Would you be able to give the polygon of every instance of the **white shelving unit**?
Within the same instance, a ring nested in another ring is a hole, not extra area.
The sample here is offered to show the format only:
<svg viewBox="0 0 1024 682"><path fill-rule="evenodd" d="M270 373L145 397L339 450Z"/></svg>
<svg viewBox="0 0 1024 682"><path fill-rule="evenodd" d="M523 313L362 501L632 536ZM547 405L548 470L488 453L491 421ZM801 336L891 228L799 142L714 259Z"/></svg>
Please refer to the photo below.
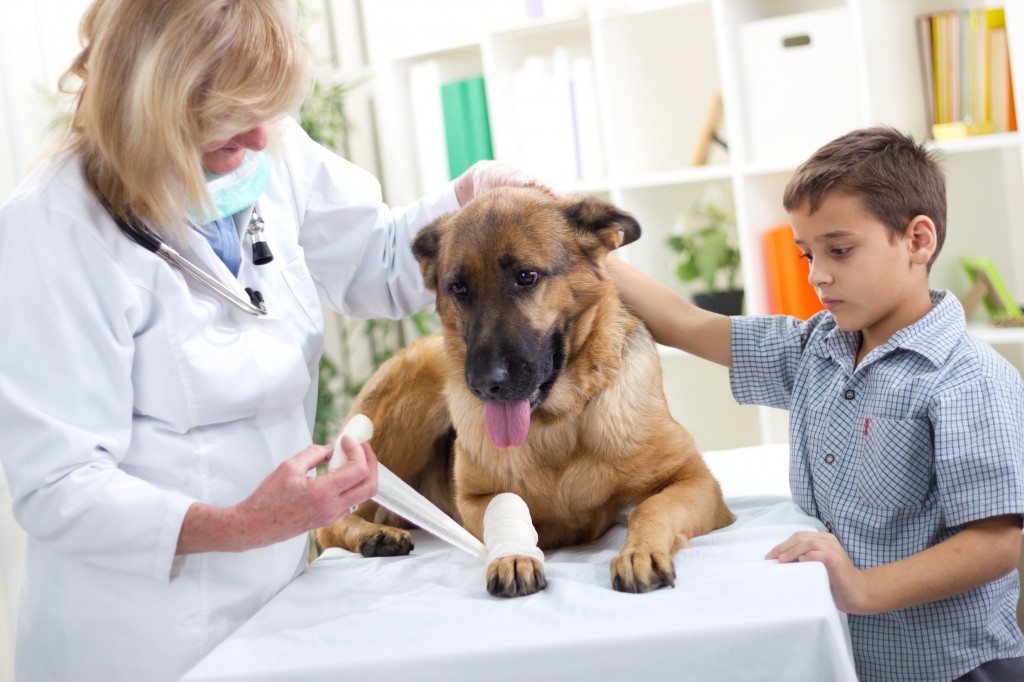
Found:
<svg viewBox="0 0 1024 682"><path fill-rule="evenodd" d="M715 196L735 212L748 314L769 311L762 243L764 231L787 220L780 198L794 167L820 145L850 128L885 122L925 140L928 133L914 17L944 10L1004 5L1014 74L1024 71L1024 8L1017 0L989 3L964 0L588 0L557 3L561 13L527 20L523 0L494 0L485 4L468 0L373 0L362 5L380 134L383 180L389 201L400 203L437 189L419 182L413 121L418 114L409 97L409 67L434 60L445 79L484 75L496 158L517 164L522 154L515 86L516 72L529 57L548 57L560 49L571 57L584 56L592 63L604 174L596 178L550 178L562 191L591 193L605 197L635 214L644 228L644 238L623 250L623 257L684 293L692 293L673 278L674 263L664 241L700 197ZM964 255L990 256L1015 298L1024 302L1024 137L1018 132L940 143L948 182L949 215L946 245L932 272L932 285L962 294L970 286L957 261ZM665 353L666 388L676 415L707 449L786 440L786 414L776 410L736 407L722 386L707 387L693 378L709 376L699 359ZM705 166L689 166L712 95L721 91L725 110L719 133L728 143L728 152L715 147ZM757 42L775 24L809 29L815 53L790 62L774 41ZM998 347L1022 343L1012 330L989 330L984 338ZM1016 79L1017 111L1024 111L1024 80ZM985 322L980 309L971 322Z"/></svg>

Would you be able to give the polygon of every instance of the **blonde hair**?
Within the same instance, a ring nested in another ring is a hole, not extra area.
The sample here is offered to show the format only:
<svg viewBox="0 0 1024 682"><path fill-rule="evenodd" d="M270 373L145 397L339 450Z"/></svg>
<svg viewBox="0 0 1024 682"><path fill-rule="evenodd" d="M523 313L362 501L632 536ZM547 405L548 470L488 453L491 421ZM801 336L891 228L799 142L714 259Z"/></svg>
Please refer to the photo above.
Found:
<svg viewBox="0 0 1024 682"><path fill-rule="evenodd" d="M75 95L73 116L65 146L80 154L90 187L117 218L137 217L165 235L183 229L191 220L189 207L208 207L200 147L214 140L226 140L298 107L312 84L311 57L294 26L291 0L176 0L168 2L141 0L95 0L84 15L79 31L84 48L61 79L61 89Z"/></svg>

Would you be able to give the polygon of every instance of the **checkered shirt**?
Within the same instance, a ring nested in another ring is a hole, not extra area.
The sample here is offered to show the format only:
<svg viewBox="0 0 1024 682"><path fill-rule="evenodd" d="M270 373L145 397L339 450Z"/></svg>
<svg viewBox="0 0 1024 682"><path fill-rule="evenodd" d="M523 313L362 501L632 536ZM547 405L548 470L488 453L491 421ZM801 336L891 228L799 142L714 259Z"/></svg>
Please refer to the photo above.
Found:
<svg viewBox="0 0 1024 682"><path fill-rule="evenodd" d="M874 349L853 369L861 334L840 331L830 313L821 312L806 322L786 316L732 317L732 389L736 401L790 410L790 484L794 500L838 537L856 566L863 569L903 559L954 536L969 522L1003 514L1024 514L1024 384L1019 373L987 345L967 333L962 306L950 292L931 291L933 310ZM992 659L1024 656L1024 639L1015 621L1019 584L1017 572L950 598L874 616L848 616L857 670L863 682L887 680L934 682L953 679Z"/></svg>

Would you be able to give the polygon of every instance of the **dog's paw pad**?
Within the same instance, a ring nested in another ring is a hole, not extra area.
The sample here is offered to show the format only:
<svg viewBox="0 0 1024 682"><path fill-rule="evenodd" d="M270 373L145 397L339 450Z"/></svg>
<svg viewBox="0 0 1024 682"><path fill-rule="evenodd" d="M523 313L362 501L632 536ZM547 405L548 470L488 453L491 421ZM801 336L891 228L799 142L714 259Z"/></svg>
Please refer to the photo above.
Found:
<svg viewBox="0 0 1024 682"><path fill-rule="evenodd" d="M407 531L392 528L390 531L384 530L379 531L363 539L359 544L360 553L366 557L404 556L409 554L414 548L411 536Z"/></svg>

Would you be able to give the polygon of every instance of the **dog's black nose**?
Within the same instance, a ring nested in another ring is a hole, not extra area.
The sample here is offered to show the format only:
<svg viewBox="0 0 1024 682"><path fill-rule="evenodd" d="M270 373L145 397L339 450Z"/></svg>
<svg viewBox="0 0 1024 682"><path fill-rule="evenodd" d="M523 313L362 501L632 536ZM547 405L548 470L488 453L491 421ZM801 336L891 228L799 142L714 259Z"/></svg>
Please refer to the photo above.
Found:
<svg viewBox="0 0 1024 682"><path fill-rule="evenodd" d="M511 389L511 376L507 366L499 364L481 368L467 367L466 378L467 384L474 396L481 400L499 400L506 399Z"/></svg>

